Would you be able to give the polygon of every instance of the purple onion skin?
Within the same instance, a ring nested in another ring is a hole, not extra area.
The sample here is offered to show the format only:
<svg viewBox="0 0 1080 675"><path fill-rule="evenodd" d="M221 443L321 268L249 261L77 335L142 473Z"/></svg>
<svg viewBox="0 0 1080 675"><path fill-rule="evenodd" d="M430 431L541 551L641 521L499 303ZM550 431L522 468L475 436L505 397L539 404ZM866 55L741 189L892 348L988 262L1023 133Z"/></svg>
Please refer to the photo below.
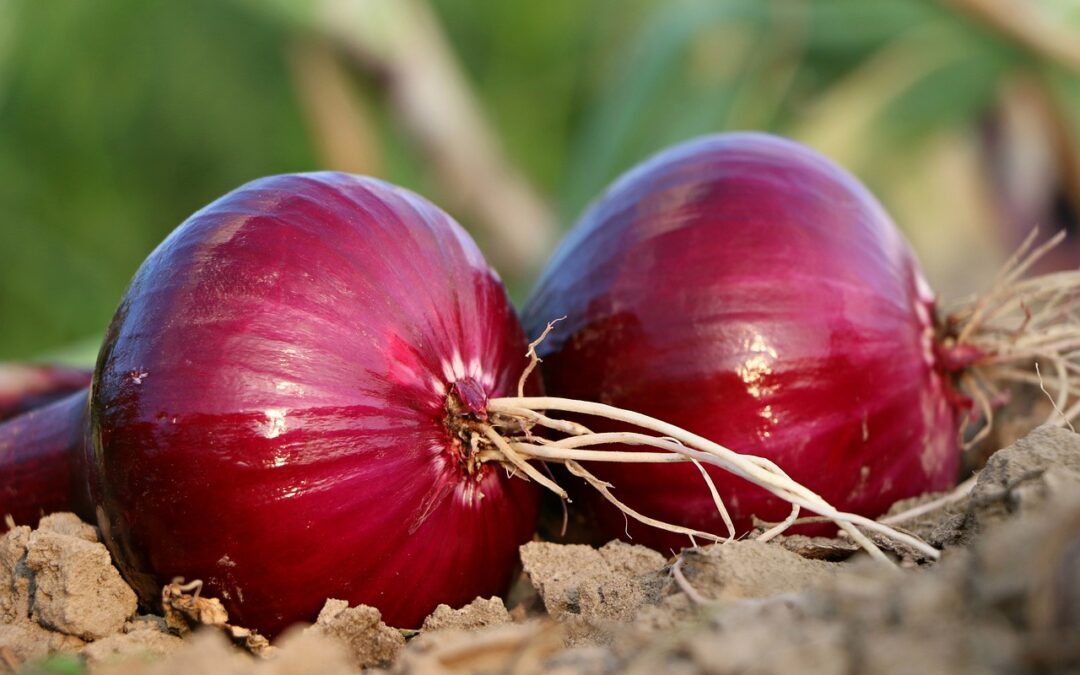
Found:
<svg viewBox="0 0 1080 675"><path fill-rule="evenodd" d="M36 408L43 406L87 388L90 384L92 372L84 369L56 365L38 364L0 363L0 422Z"/></svg>
<svg viewBox="0 0 1080 675"><path fill-rule="evenodd" d="M85 388L51 403L37 407L0 424L0 516L10 515L16 524L35 526L42 515L57 511L75 511L85 518L92 518L93 510L89 505L85 476L84 453L89 389ZM0 525L0 533L7 528Z"/></svg>
<svg viewBox="0 0 1080 675"><path fill-rule="evenodd" d="M700 434L740 452L763 456L840 508L876 517L898 499L949 487L957 476L957 416L950 381L934 358L934 301L910 249L878 202L857 180L823 157L799 144L763 134L740 133L700 138L664 151L624 175L592 206L562 244L541 277L523 314L528 334L537 336L549 320L567 316L540 347L546 391L551 395L598 401L655 416ZM615 495L648 516L724 535L728 534L698 470L690 464L652 466L596 464L595 474L615 485ZM712 467L710 472L741 534L751 529L751 515L774 522L787 516L791 508L763 490ZM639 525L586 492L600 535L627 538L664 550L689 545L687 538Z"/></svg>
<svg viewBox="0 0 1080 675"><path fill-rule="evenodd" d="M391 626L414 627L440 603L458 605L507 590L520 545L532 536L539 499L534 487L489 464L470 476L445 424L447 394L454 382L473 378L488 396L511 394L526 362L524 335L503 286L466 233L449 216L418 196L379 181L334 173L275 176L247 184L193 215L164 241L138 271L110 326L97 366L91 404L93 495L106 541L125 576L148 602L175 576L204 580L207 594L221 598L233 622L273 636L292 622L313 620L327 597L375 606Z"/></svg>

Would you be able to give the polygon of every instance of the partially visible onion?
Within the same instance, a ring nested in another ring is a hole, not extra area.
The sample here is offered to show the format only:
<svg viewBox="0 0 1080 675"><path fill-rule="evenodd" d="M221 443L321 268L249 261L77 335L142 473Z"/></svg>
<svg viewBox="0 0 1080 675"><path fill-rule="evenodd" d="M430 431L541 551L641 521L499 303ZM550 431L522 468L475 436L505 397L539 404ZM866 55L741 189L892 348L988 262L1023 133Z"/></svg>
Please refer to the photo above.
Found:
<svg viewBox="0 0 1080 675"><path fill-rule="evenodd" d="M546 387L551 395L602 402L657 417L741 452L765 457L839 509L876 517L898 499L952 486L958 466L957 423L964 404L950 383L950 369L963 353L938 341L933 298L904 239L873 196L851 176L821 156L798 144L762 134L731 134L698 139L663 152L620 178L571 232L545 270L523 314L528 333L537 335L552 318L568 317L540 346ZM684 464L644 468L630 464L604 464L594 470L628 506L661 520L719 534L728 532L697 467ZM749 531L753 517L781 522L790 512L789 504L732 474L708 469L739 533ZM585 499L595 507L597 526L604 536L624 536L661 548L684 546L687 538L637 524L590 492Z"/></svg>
<svg viewBox="0 0 1080 675"><path fill-rule="evenodd" d="M34 525L42 515L61 510L75 511L85 518L92 518L93 511L89 503L85 463L88 387L51 403L40 405L27 412L0 423L0 517L10 516L16 523Z"/></svg>
<svg viewBox="0 0 1080 675"><path fill-rule="evenodd" d="M93 373L80 368L43 364L0 363L0 517L9 516L17 523L35 524L40 516L56 510L74 510L85 516L89 515L84 460L88 387Z"/></svg>
<svg viewBox="0 0 1080 675"><path fill-rule="evenodd" d="M62 398L88 387L91 380L91 371L79 368L57 365L44 364L0 363L0 422Z"/></svg>

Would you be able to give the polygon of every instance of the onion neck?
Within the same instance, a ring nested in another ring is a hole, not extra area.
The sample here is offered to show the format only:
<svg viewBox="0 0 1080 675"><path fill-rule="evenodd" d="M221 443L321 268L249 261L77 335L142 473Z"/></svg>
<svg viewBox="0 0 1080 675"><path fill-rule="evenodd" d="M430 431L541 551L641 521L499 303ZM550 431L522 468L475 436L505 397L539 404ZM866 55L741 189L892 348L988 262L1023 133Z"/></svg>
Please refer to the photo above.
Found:
<svg viewBox="0 0 1080 675"><path fill-rule="evenodd" d="M985 351L971 344L959 343L952 337L947 337L935 342L935 360L939 370L947 375L955 375L967 370L977 364L988 356Z"/></svg>
<svg viewBox="0 0 1080 675"><path fill-rule="evenodd" d="M483 461L481 457L484 450L489 449L490 443L484 433L484 428L488 419L487 412L488 397L482 386L471 377L466 377L452 383L446 396L444 424L450 436L451 451L461 470L468 476L477 476L481 473Z"/></svg>

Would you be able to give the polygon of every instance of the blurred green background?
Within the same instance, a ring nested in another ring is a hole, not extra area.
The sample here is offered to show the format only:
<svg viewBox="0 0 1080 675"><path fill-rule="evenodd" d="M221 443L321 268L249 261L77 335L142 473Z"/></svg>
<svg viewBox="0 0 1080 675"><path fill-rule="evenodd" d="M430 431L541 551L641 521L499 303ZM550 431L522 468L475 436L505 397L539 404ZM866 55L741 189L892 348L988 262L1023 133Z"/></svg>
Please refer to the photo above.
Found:
<svg viewBox="0 0 1080 675"><path fill-rule="evenodd" d="M789 135L823 151L864 179L908 234L937 290L952 297L983 286L1030 228L1077 230L1080 207L1080 3L1075 0L550 0L541 3L498 0L192 0L168 3L138 0L0 0L0 360L44 358L90 363L105 326L139 262L191 212L245 181L272 173L330 168L369 173L417 190L451 212L472 231L519 300L560 234L614 176L664 146L700 134L730 129L761 129ZM1076 266L1080 249L1072 236L1047 265Z"/></svg>

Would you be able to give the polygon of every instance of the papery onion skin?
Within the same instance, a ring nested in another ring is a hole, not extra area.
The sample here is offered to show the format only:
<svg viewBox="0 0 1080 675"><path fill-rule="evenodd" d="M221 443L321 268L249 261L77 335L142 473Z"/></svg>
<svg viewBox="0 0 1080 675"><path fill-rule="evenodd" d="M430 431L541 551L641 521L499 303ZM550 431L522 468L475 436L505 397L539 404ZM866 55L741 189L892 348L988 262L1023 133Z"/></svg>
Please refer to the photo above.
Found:
<svg viewBox="0 0 1080 675"><path fill-rule="evenodd" d="M490 464L466 473L445 423L447 394L453 382L472 377L489 396L511 394L525 362L524 333L501 283L465 232L443 212L414 194L375 180L333 173L276 176L249 183L198 212L175 231L141 266L116 314L99 357L91 399L93 493L102 530L122 572L146 601L177 575L206 582L204 593L221 598L233 622L273 635L292 622L313 619L327 597L373 605L393 627L415 627L439 602L455 606L507 590L519 545L532 536L537 506L535 487Z"/></svg>
<svg viewBox="0 0 1080 675"><path fill-rule="evenodd" d="M534 337L553 319L567 316L539 347L548 395L597 401L648 414L700 434L740 452L766 457L840 509L876 517L898 499L946 488L955 482L958 462L956 397L935 352L934 299L908 246L876 199L854 178L822 156L798 144L764 134L736 133L697 139L662 152L624 175L593 205L567 237L543 273L524 311L525 330ZM698 470L690 464L642 466L596 463L593 472L613 484L615 496L652 518L726 535L726 529ZM712 466L709 470L741 534L751 529L753 516L776 523L791 512L788 503ZM687 546L688 539L631 521L587 491L580 496L594 509L595 527L605 537L627 537L663 550Z"/></svg>

